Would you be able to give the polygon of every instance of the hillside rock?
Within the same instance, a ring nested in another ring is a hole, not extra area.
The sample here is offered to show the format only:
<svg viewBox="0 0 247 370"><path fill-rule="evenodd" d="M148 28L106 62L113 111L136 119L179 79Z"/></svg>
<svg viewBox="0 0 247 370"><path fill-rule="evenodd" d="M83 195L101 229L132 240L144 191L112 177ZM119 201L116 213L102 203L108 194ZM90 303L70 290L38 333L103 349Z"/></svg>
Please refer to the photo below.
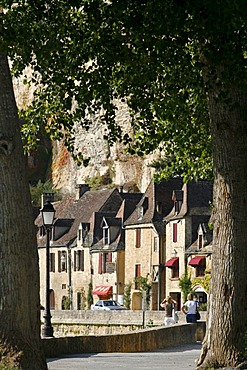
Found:
<svg viewBox="0 0 247 370"><path fill-rule="evenodd" d="M120 143L116 143L111 147L108 142L104 139L105 128L97 117L89 131L85 131L81 127L77 127L76 142L76 147L86 158L90 158L89 164L86 168L82 165L78 166L73 160L63 143L59 142L53 143L53 154L51 170L52 178L54 185L64 193L74 193L77 184L88 182L89 179L103 177L110 183L119 186L124 186L124 190L129 191L134 190L145 191L153 175L153 169L149 166L155 156L147 156L143 158L127 154L123 147ZM23 85L20 79L13 79L15 95L18 108L24 108L29 105L33 97L34 88L27 85ZM128 109L124 104L119 103L118 108L117 121L124 130L130 130ZM29 75L28 69L25 73Z"/></svg>

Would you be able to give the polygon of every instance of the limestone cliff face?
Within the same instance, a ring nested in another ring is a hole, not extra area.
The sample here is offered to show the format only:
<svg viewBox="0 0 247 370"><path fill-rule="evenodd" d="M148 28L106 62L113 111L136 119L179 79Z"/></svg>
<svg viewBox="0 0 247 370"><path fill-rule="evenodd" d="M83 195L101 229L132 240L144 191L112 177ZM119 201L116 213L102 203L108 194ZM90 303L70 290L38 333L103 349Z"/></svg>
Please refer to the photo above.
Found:
<svg viewBox="0 0 247 370"><path fill-rule="evenodd" d="M145 191L152 177L153 171L149 166L154 156L148 156L144 158L128 155L121 144L116 143L111 148L108 142L104 140L105 128L97 117L89 131L84 131L79 127L77 127L76 142L77 149L86 157L90 157L90 161L87 167L77 165L62 143L53 142L52 178L55 186L64 193L74 193L77 184L85 183L90 178L102 176L110 179L112 184L124 186L126 191L134 187L139 189L139 191ZM33 97L34 88L27 85L23 85L20 80L14 79L13 82L17 105L20 109L29 105ZM118 107L117 121L124 130L130 130L128 108L123 104L119 102ZM28 71L24 72L28 75Z"/></svg>
<svg viewBox="0 0 247 370"><path fill-rule="evenodd" d="M151 162L151 157L143 158L135 156L131 156L127 154L121 144L115 144L112 148L103 138L103 128L99 125L95 124L89 132L80 132L77 137L77 145L85 156L90 158L89 164L86 168L83 165L79 166L74 162L67 150L62 143L54 143L52 170L52 176L54 184L64 192L74 192L77 184L83 183L87 182L89 178L93 178L98 176L109 178L116 186L123 185L126 191L137 187L141 191L145 190L151 179L153 172L152 168L147 165Z"/></svg>

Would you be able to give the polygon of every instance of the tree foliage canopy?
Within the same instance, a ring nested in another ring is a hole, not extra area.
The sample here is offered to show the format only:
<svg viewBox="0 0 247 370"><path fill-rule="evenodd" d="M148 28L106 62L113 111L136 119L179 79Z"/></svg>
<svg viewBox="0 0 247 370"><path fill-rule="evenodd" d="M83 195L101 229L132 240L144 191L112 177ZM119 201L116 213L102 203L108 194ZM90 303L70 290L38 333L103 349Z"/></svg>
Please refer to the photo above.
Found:
<svg viewBox="0 0 247 370"><path fill-rule="evenodd" d="M0 36L1 54L11 57L13 73L18 77L24 71L26 83L37 85L33 103L22 112L27 123L21 128L29 145L33 142L39 132L46 133L53 139L63 139L70 150L81 160L85 160L80 152L74 151L75 123L80 123L86 131L97 114L106 125L106 134L109 141L122 140L132 153L144 154L160 149L160 160L156 165L162 176L182 175L186 178L209 178L212 173L212 153L213 155L215 182L215 244L212 273L214 298L211 302L205 343L199 364L203 362L207 352L212 358L209 363L236 366L243 358L243 320L246 307L246 279L238 279L245 275L246 227L246 80L247 3L243 0L116 0L112 1L98 0L22 0L18 1L0 1ZM133 132L126 133L118 127L115 119L119 99L129 107ZM25 70L28 65L33 72L30 78ZM218 273L217 267L222 267L222 272Z"/></svg>
<svg viewBox="0 0 247 370"><path fill-rule="evenodd" d="M157 165L158 170L169 169L169 174L177 173L194 177L209 177L211 170L211 144L207 103L207 93L216 70L227 63L230 68L222 70L222 79L217 84L227 86L233 77L242 82L245 74L245 44L246 32L245 27L246 7L244 1L144 1L74 1L58 1L2 2L2 6L9 10L2 12L2 42L13 61L13 72L17 75L29 64L34 72L31 80L26 79L26 83L37 84L36 95L32 105L23 114L27 122L22 131L30 144L38 131L45 131L54 139L65 139L68 148L73 152L74 122L80 122L85 129L89 129L90 121L96 114L100 114L102 119L108 125L107 138L111 143L117 138L122 140L129 146L129 150L140 154L149 153L158 148L162 151L161 159ZM134 138L122 133L115 120L116 110L116 99L121 99L128 104L131 113ZM203 76L203 69L210 66L207 82Z"/></svg>

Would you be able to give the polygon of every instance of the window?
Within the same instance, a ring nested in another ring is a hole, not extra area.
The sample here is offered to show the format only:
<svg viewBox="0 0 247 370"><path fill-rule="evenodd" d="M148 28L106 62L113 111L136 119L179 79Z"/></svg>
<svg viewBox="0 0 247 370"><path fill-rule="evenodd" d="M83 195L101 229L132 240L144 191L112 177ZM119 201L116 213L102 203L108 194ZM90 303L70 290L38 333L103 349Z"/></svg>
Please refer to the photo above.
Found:
<svg viewBox="0 0 247 370"><path fill-rule="evenodd" d="M80 228L78 231L78 240L81 241L82 241L82 231Z"/></svg>
<svg viewBox="0 0 247 370"><path fill-rule="evenodd" d="M178 278L179 278L179 266L177 267L172 267L171 270L171 278L175 278L173 279Z"/></svg>
<svg viewBox="0 0 247 370"><path fill-rule="evenodd" d="M203 235L199 235L198 238L198 246L200 250L203 246Z"/></svg>
<svg viewBox="0 0 247 370"><path fill-rule="evenodd" d="M81 223L78 230L78 242L80 242L81 246L84 242L85 244L86 238L88 235L89 228L89 224L85 223Z"/></svg>
<svg viewBox="0 0 247 370"><path fill-rule="evenodd" d="M65 251L59 251L58 254L58 271L61 272L66 272L67 270L67 252Z"/></svg>
<svg viewBox="0 0 247 370"><path fill-rule="evenodd" d="M74 252L74 271L84 271L84 250L77 250L75 251Z"/></svg>
<svg viewBox="0 0 247 370"><path fill-rule="evenodd" d="M45 236L46 235L45 228L43 225L39 228L39 237L41 238Z"/></svg>
<svg viewBox="0 0 247 370"><path fill-rule="evenodd" d="M49 261L50 269L49 268L50 272L55 272L55 253L50 253L50 257Z"/></svg>
<svg viewBox="0 0 247 370"><path fill-rule="evenodd" d="M103 228L103 243L104 245L108 245L110 241L110 234L109 236L110 232L108 226L107 228Z"/></svg>
<svg viewBox="0 0 247 370"><path fill-rule="evenodd" d="M158 252L158 249L159 241L158 237L154 237L154 252Z"/></svg>
<svg viewBox="0 0 247 370"><path fill-rule="evenodd" d="M106 273L106 267L108 262L112 262L112 253L110 252L108 253L99 253L99 259L98 272L99 274Z"/></svg>
<svg viewBox="0 0 247 370"><path fill-rule="evenodd" d="M136 264L135 267L135 279L139 277L140 275L141 277L141 266L140 264ZM140 283L139 283L135 281L135 289L140 289Z"/></svg>
<svg viewBox="0 0 247 370"><path fill-rule="evenodd" d="M173 242L177 242L178 238L176 237L178 237L177 230L177 226L178 224L177 223L173 223Z"/></svg>
<svg viewBox="0 0 247 370"><path fill-rule="evenodd" d="M156 202L156 211L160 214L161 214L163 209L162 208L162 202Z"/></svg>
<svg viewBox="0 0 247 370"><path fill-rule="evenodd" d="M178 214L180 210L181 206L179 201L175 201L174 205L175 207L175 213Z"/></svg>
<svg viewBox="0 0 247 370"><path fill-rule="evenodd" d="M144 211L143 206L139 206L141 207L138 207L138 220L141 220L143 217Z"/></svg>
<svg viewBox="0 0 247 370"><path fill-rule="evenodd" d="M136 229L136 233L135 246L136 248L140 248L141 246L141 229L137 228L139 229Z"/></svg>
<svg viewBox="0 0 247 370"><path fill-rule="evenodd" d="M196 277L201 277L205 276L206 265L205 264L201 264L197 266L196 267Z"/></svg>

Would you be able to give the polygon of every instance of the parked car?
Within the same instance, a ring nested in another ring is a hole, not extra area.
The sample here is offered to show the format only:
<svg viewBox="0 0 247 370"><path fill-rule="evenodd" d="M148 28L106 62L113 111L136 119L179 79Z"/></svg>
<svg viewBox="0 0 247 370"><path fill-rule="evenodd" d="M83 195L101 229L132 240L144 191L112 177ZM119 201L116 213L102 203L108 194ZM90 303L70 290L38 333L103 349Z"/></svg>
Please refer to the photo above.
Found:
<svg viewBox="0 0 247 370"><path fill-rule="evenodd" d="M100 300L93 304L91 306L91 310L126 310L127 308L122 306L117 302L114 300Z"/></svg>

